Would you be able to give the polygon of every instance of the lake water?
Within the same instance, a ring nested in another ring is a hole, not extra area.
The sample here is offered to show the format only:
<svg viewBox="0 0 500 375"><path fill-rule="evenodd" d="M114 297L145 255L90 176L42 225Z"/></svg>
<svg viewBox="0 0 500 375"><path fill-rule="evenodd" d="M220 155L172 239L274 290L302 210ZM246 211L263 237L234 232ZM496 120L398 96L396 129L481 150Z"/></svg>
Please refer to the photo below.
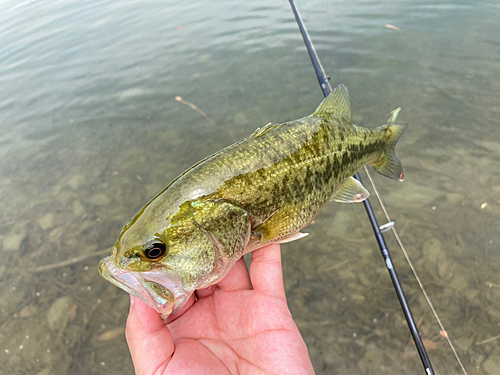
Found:
<svg viewBox="0 0 500 375"><path fill-rule="evenodd" d="M115 1L38 1L4 0L0 4L0 358L0 374L120 374L134 371L123 333L129 302L128 295L105 281L98 274L99 251L111 247L124 223L177 175L202 158L242 138L264 124L295 119L310 114L323 98L287 1ZM498 1L298 1L298 5L332 84L344 83L350 91L354 123L365 126L383 125L394 108L402 106L399 121L411 124L397 151L407 171L404 184L378 176L373 177L423 282L469 374L499 375L500 369L500 299L500 6ZM308 229L310 237L283 246L284 277L290 309L305 339L317 374L424 374L423 370L362 205L329 204ZM385 237L437 375L462 373L391 233ZM174 98L178 96L202 109L213 122ZM384 223L379 205L372 199L378 218ZM85 258L71 265L58 264L79 257Z"/></svg>

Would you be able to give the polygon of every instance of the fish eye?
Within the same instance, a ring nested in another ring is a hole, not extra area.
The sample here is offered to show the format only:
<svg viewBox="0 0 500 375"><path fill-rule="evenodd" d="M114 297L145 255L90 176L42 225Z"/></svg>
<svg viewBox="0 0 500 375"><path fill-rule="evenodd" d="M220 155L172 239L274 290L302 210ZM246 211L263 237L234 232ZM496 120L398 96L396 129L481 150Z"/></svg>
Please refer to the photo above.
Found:
<svg viewBox="0 0 500 375"><path fill-rule="evenodd" d="M152 259L156 259L163 255L166 251L166 247L164 243L160 242L155 242L150 244L145 248L144 253L147 258Z"/></svg>

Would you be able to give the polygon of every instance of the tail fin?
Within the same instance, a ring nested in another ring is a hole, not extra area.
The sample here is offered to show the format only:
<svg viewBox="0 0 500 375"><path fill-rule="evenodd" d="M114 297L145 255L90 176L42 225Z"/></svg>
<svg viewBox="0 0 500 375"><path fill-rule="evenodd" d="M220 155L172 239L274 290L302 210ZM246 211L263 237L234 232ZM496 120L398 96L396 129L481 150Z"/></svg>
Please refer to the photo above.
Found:
<svg viewBox="0 0 500 375"><path fill-rule="evenodd" d="M381 126L379 129L386 134L386 141L387 143L385 152L382 156L379 161L370 165L375 171L385 176L393 179L404 180L404 171L401 162L395 152L395 146L400 137L404 134L408 125L406 124L398 124L391 123Z"/></svg>

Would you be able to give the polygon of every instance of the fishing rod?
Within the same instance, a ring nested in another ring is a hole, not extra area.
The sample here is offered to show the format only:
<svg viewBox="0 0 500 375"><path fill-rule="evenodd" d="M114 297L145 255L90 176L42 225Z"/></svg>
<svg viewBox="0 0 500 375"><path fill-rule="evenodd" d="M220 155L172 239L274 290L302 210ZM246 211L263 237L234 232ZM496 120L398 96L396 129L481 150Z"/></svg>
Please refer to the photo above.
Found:
<svg viewBox="0 0 500 375"><path fill-rule="evenodd" d="M383 257L397 295L413 338L427 375L435 375L429 359L408 304L402 287L391 259L391 257L382 233L368 198L362 202L367 213L379 247ZM312 42L293 0L289 0L293 12L304 42L313 66L324 97L326 97L330 94L331 90L329 83L329 78L325 73ZM362 181L357 172L354 176L360 183ZM394 224L391 222L381 228L389 228Z"/></svg>

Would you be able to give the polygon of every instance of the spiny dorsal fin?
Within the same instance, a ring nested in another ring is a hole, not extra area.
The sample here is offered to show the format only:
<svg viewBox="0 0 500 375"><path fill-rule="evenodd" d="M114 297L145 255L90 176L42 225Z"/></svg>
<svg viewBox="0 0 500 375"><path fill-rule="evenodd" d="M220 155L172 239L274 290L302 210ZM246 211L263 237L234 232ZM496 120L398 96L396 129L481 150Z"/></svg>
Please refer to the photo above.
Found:
<svg viewBox="0 0 500 375"><path fill-rule="evenodd" d="M341 118L351 121L351 109L349 95L347 88L342 84L341 84L336 87L328 97L324 99L318 107L313 114L313 116L318 116L326 119Z"/></svg>
<svg viewBox="0 0 500 375"><path fill-rule="evenodd" d="M282 126L284 124L276 124L268 123L268 124L261 128L257 128L249 137L250 138L257 138L278 127Z"/></svg>
<svg viewBox="0 0 500 375"><path fill-rule="evenodd" d="M361 202L368 198L370 194L369 193L360 182L353 177L349 177L343 184L338 191L334 194L330 200L337 202L346 203L354 203Z"/></svg>

